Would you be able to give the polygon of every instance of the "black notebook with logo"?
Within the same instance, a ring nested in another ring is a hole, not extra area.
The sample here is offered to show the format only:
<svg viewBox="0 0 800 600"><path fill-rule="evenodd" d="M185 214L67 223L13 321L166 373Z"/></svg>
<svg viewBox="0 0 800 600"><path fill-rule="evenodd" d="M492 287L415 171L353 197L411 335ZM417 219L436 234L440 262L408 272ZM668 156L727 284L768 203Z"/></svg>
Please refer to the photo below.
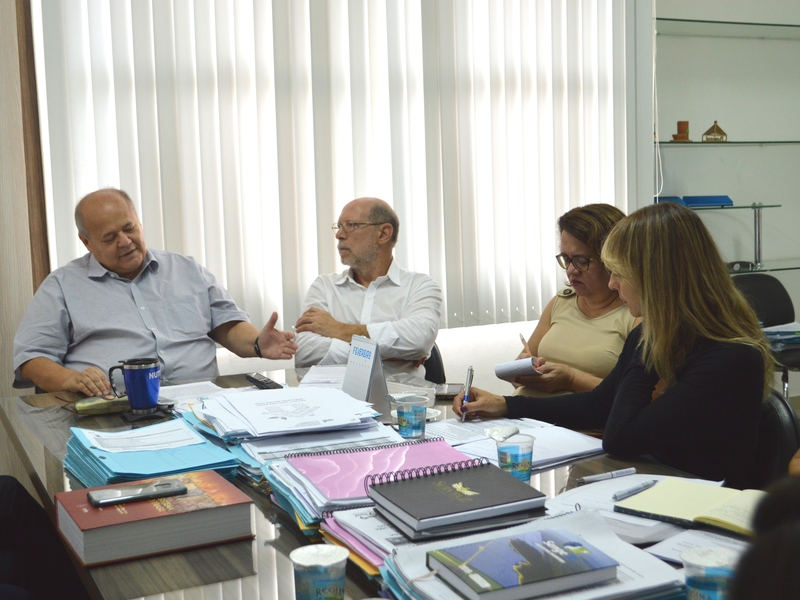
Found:
<svg viewBox="0 0 800 600"><path fill-rule="evenodd" d="M510 524L517 523L522 512L531 517L543 512L546 497L543 493L482 459L424 469L417 469L376 476L367 479L368 495L375 503L381 514L391 515L393 522L402 522L414 532L452 531L459 528L449 527L459 524L477 525L478 521L489 520L497 527L504 526L503 517L507 516Z"/></svg>

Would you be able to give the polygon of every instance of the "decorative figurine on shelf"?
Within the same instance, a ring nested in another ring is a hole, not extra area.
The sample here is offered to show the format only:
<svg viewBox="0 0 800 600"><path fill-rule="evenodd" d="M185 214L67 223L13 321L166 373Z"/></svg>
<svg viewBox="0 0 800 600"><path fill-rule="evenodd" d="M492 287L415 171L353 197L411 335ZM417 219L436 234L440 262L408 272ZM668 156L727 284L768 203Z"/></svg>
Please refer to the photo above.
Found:
<svg viewBox="0 0 800 600"><path fill-rule="evenodd" d="M702 136L702 142L727 142L727 135L718 125L715 119L714 125L705 132Z"/></svg>
<svg viewBox="0 0 800 600"><path fill-rule="evenodd" d="M678 121L677 123L678 133L672 135L672 142L692 142L689 138L689 121Z"/></svg>

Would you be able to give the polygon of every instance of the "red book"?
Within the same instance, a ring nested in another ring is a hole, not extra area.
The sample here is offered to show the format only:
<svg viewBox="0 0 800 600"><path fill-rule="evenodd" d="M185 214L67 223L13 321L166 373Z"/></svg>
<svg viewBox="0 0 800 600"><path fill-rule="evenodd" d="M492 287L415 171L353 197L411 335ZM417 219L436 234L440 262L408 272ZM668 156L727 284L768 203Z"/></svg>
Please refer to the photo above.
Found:
<svg viewBox="0 0 800 600"><path fill-rule="evenodd" d="M90 566L198 547L218 543L254 537L252 501L248 496L213 470L208 470L157 478L158 480L177 479L187 487L187 494L96 508L88 501L88 489L57 493L55 497L58 529L84 565ZM127 487L137 483L128 482L91 489Z"/></svg>

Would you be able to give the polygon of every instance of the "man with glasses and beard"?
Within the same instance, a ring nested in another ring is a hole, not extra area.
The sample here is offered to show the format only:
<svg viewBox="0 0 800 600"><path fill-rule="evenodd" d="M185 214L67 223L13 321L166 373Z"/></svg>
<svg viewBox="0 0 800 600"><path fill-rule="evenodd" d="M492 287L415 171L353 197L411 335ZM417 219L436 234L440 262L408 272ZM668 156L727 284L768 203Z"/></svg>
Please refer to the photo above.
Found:
<svg viewBox="0 0 800 600"><path fill-rule="evenodd" d="M429 275L403 270L393 258L393 249L398 239L399 220L394 210L385 202L376 198L359 198L347 204L334 226L341 262L349 268L342 272L319 276L310 287L303 304L303 312L296 324L298 349L294 364L299 368L315 365L346 364L352 335L359 335L373 339L378 344L385 369L390 373L403 372L424 377L423 363L428 356L437 336L441 312L442 294L440 287Z"/></svg>

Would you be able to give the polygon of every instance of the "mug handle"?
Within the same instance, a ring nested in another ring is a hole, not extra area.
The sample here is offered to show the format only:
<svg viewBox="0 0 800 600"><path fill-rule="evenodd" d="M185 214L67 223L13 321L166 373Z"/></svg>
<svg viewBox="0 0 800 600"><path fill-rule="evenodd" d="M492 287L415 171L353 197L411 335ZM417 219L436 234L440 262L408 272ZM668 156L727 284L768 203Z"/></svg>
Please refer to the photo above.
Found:
<svg viewBox="0 0 800 600"><path fill-rule="evenodd" d="M118 398L122 398L125 394L120 394L117 390L116 386L115 386L112 374L114 370L119 369L121 372L122 368L121 364L116 366L111 367L108 372L108 378L112 388L114 395Z"/></svg>

